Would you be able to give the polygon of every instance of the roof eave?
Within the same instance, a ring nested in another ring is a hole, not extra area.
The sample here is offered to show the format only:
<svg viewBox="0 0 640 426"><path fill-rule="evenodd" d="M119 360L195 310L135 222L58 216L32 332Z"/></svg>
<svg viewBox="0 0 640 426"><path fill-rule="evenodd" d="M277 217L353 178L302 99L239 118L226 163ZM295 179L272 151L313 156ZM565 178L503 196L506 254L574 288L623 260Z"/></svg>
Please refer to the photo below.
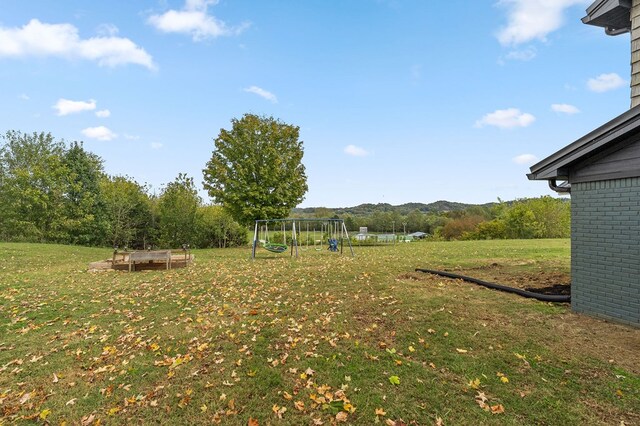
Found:
<svg viewBox="0 0 640 426"><path fill-rule="evenodd" d="M596 0L586 10L588 16L582 17L582 23L605 28L606 34L617 35L629 31L631 24L630 12L631 6L631 0Z"/></svg>
<svg viewBox="0 0 640 426"><path fill-rule="evenodd" d="M620 140L633 133L640 132L640 106L633 108L613 119L560 150L530 167L531 173L526 176L531 180L564 179L568 177L568 169L570 165L600 150L605 146Z"/></svg>

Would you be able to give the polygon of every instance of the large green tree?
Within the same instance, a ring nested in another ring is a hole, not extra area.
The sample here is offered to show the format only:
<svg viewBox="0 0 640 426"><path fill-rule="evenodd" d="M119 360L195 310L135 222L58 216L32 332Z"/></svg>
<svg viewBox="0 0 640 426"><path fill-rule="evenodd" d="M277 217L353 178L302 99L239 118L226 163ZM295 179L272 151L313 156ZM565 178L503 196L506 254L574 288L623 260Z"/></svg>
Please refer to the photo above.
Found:
<svg viewBox="0 0 640 426"><path fill-rule="evenodd" d="M64 241L63 219L66 168L63 163L64 143L56 140L47 132L28 134L16 131L9 131L3 136L4 142L0 148L0 211L0 238L5 240L44 241Z"/></svg>
<svg viewBox="0 0 640 426"><path fill-rule="evenodd" d="M257 219L280 218L288 216L291 210L303 200L307 189L305 169L302 163L303 153L303 142L299 140L299 127L283 123L271 117L264 117L246 113L241 119L232 119L232 130L222 129L215 141L215 149L204 171L204 186L214 201L221 204L235 220L242 224L248 224Z"/></svg>
<svg viewBox="0 0 640 426"><path fill-rule="evenodd" d="M106 217L105 204L101 194L100 183L104 176L102 159L96 155L85 150L81 143L75 142L63 153L62 162L66 169L66 173L64 177L65 184L64 201L64 214L63 227L67 236L65 241L73 244L98 245L104 243L106 228Z"/></svg>

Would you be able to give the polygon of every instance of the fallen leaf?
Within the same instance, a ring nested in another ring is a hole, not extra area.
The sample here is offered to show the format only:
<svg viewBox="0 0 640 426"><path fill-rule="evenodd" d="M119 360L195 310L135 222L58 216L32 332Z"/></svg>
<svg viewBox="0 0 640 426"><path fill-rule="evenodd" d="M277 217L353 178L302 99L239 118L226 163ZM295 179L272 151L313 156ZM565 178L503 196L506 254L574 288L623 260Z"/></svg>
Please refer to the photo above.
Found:
<svg viewBox="0 0 640 426"><path fill-rule="evenodd" d="M272 408L272 411L276 414L279 419L281 419L283 418L283 414L287 411L286 407L281 407L276 404L274 404Z"/></svg>
<svg viewBox="0 0 640 426"><path fill-rule="evenodd" d="M391 384L398 385L400 384L400 378L397 376L390 376L389 379L389 381Z"/></svg>
<svg viewBox="0 0 640 426"><path fill-rule="evenodd" d="M375 415L378 416L386 416L386 412L381 408L376 408L375 411Z"/></svg>
<svg viewBox="0 0 640 426"><path fill-rule="evenodd" d="M30 393L26 393L20 398L19 402L22 406L24 404L31 398L32 394Z"/></svg>
<svg viewBox="0 0 640 426"><path fill-rule="evenodd" d="M82 426L87 426L94 422L95 416L94 414L90 414L90 415L82 417L81 422Z"/></svg>
<svg viewBox="0 0 640 426"><path fill-rule="evenodd" d="M335 417L336 421L339 422L346 422L347 420L348 415L346 412L342 411L338 413L337 413Z"/></svg>
<svg viewBox="0 0 640 426"><path fill-rule="evenodd" d="M248 419L248 423L247 426L259 426L259 422L255 419L251 417Z"/></svg>
<svg viewBox="0 0 640 426"><path fill-rule="evenodd" d="M485 392L482 392L478 391L476 396L475 397L476 402L483 410L488 411L489 411L489 406L485 403L489 400L488 399L484 393Z"/></svg>
<svg viewBox="0 0 640 426"><path fill-rule="evenodd" d="M502 404L497 404L499 405L494 405L490 407L491 409L491 413L494 414L499 414L504 413L504 408Z"/></svg>
<svg viewBox="0 0 640 426"><path fill-rule="evenodd" d="M459 353L463 354L469 352L465 349L456 348L456 351Z"/></svg>

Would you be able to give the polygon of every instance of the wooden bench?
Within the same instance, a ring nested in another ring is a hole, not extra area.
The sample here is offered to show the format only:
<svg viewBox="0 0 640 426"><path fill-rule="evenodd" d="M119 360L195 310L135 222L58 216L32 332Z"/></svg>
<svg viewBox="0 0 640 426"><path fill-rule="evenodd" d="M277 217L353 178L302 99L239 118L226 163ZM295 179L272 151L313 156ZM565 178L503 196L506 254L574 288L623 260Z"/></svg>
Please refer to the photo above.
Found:
<svg viewBox="0 0 640 426"><path fill-rule="evenodd" d="M135 262L143 262L147 261L152 262L163 261L166 265L166 269L171 269L171 250L158 250L156 251L138 251L129 253L129 272L132 272L132 266L135 272Z"/></svg>

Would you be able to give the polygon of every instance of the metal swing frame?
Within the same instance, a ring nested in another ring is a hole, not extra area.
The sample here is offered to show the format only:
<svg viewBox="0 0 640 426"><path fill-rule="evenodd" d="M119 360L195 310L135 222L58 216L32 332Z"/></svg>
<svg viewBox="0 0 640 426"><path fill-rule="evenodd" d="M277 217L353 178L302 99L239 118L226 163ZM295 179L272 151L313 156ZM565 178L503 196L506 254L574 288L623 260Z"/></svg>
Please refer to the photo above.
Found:
<svg viewBox="0 0 640 426"><path fill-rule="evenodd" d="M345 239L350 249L351 256L356 256L343 219L321 218L312 219L298 218L292 218L290 219L277 219L255 220L254 236L252 247L252 259L256 259L256 253L259 243L267 250L273 253L284 253L289 247L286 243L286 224L291 222L291 236L290 255L297 258L299 254L299 247L297 235L297 225L302 231L302 223L306 222L308 227L308 222L318 222L327 227L330 237L331 250L342 254ZM268 223L282 223L284 244L274 243L270 243L267 239L263 240L259 240L259 232L263 224L265 227L265 234L268 235ZM314 230L314 241L315 239L315 228Z"/></svg>

